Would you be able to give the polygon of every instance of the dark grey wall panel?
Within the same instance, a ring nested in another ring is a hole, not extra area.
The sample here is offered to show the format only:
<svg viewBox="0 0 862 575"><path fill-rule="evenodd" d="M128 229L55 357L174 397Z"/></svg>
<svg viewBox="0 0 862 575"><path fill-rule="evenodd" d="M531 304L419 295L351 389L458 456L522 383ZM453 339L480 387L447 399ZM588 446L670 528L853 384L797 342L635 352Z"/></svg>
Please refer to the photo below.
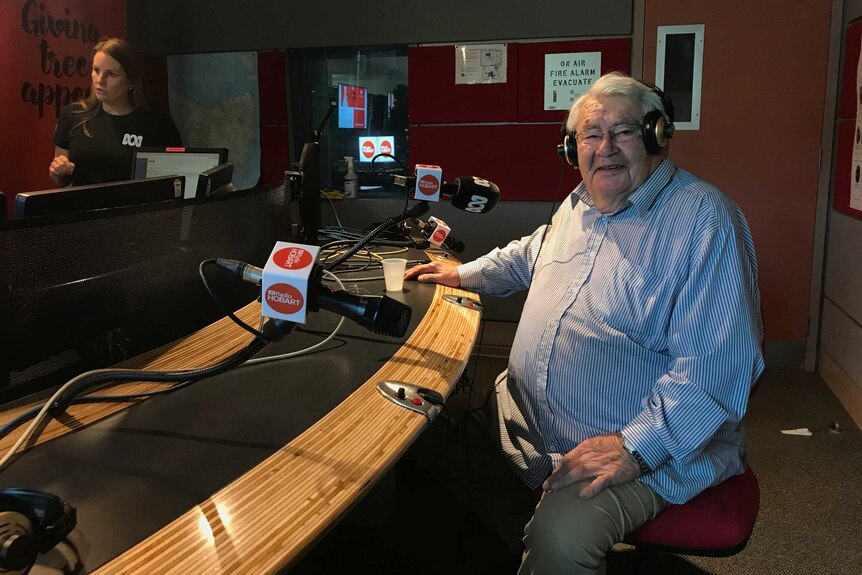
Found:
<svg viewBox="0 0 862 575"><path fill-rule="evenodd" d="M541 2L525 2L521 0L500 0L493 2L470 2L458 1L365 3L360 9L357 3L340 0L325 2L280 2L272 0L211 0L206 2L185 0L128 0L128 37L139 49L147 53L163 54L356 45L426 43L592 36L630 35L632 31L633 0L545 0Z"/></svg>
<svg viewBox="0 0 862 575"><path fill-rule="evenodd" d="M862 224L859 220L833 210L831 216L825 277L823 292L826 298L832 301L858 325L862 326L862 289L862 268L859 264L859 256L862 251Z"/></svg>

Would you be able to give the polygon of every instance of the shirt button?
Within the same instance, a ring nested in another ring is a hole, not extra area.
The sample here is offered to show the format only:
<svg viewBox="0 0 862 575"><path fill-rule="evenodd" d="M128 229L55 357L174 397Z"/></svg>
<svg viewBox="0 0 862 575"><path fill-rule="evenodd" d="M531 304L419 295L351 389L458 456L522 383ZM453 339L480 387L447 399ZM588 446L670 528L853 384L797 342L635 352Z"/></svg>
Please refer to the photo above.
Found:
<svg viewBox="0 0 862 575"><path fill-rule="evenodd" d="M549 447L549 451L555 452L557 449L558 448L554 445L550 445Z"/></svg>

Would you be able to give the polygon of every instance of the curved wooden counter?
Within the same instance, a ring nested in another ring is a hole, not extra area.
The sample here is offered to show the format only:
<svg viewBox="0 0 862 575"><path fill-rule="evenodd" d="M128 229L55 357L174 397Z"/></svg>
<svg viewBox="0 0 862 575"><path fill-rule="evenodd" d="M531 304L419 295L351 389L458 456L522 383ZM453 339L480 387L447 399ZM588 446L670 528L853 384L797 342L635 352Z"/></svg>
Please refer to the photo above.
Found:
<svg viewBox="0 0 862 575"><path fill-rule="evenodd" d="M468 295L462 291L437 285L431 305L414 332L383 367L329 413L268 458L143 541L93 571L99 574L277 573L297 561L308 548L349 511L405 451L428 422L425 417L386 400L375 387L380 380L407 381L448 395L465 367L476 338L481 317L477 311L445 302L444 294ZM124 364L149 369L205 366L246 345L248 334L228 320L222 320L189 337ZM121 404L84 404L71 407L66 422L51 421L33 444L40 443L126 408ZM111 387L111 394L155 389L165 384L137 383ZM260 316L258 303L243 308L238 316L253 323ZM0 442L0 454L6 451L18 436L19 430ZM7 421L21 410L9 410L1 419Z"/></svg>

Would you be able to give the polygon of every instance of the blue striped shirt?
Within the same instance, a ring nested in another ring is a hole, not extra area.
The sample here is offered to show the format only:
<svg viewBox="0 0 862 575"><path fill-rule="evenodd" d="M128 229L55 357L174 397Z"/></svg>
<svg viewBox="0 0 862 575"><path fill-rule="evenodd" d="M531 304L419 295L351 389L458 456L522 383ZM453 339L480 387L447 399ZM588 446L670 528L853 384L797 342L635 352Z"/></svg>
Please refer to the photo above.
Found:
<svg viewBox="0 0 862 575"><path fill-rule="evenodd" d="M756 262L750 230L741 210L714 186L699 180L666 159L615 214L602 214L593 205L582 182L563 203L548 226L458 268L463 287L498 296L530 288L514 340L507 369L498 381L494 402L502 448L528 486L537 487L563 455L587 438L621 431L628 445L639 452L653 471L639 478L670 503L684 503L706 488L745 470L742 422L752 384L764 369L761 351L762 329Z"/></svg>

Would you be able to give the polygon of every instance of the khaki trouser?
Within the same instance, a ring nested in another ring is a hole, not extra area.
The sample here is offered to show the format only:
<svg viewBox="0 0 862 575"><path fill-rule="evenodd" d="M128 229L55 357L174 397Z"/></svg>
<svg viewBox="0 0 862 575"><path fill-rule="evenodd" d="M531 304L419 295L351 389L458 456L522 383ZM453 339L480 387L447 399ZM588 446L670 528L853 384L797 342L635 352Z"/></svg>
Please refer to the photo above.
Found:
<svg viewBox="0 0 862 575"><path fill-rule="evenodd" d="M613 545L621 541L625 535L656 516L668 504L647 485L636 482L611 487L589 499L581 499L578 494L585 483L577 483L551 493L545 493L525 529L524 541L525 549L518 575L580 575L592 574L601 575L605 573L605 557Z"/></svg>

